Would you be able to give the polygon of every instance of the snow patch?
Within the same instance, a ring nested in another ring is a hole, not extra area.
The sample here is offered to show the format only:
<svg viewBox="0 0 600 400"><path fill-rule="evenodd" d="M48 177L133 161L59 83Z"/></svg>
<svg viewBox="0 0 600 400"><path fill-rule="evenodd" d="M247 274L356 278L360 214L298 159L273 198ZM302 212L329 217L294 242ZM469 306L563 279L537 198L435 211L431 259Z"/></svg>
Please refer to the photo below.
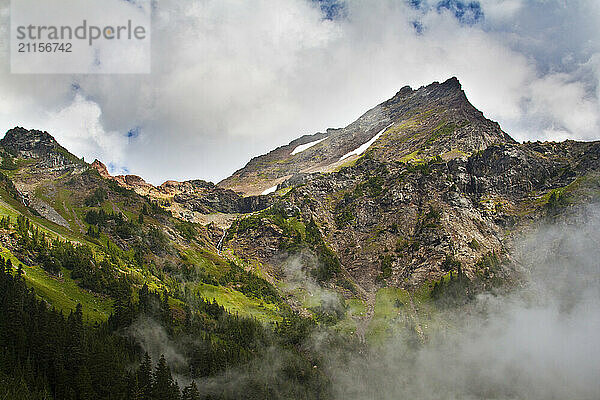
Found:
<svg viewBox="0 0 600 400"><path fill-rule="evenodd" d="M272 193L274 193L277 189L277 185L274 186L265 190L260 194L262 195L266 195Z"/></svg>
<svg viewBox="0 0 600 400"><path fill-rule="evenodd" d="M362 145L356 149L348 153L341 157L339 161L340 161L353 155L360 155L364 152L383 134L389 127L393 125L393 123L385 127L370 140Z"/></svg>
<svg viewBox="0 0 600 400"><path fill-rule="evenodd" d="M312 142L311 142L297 146L291 153L291 155L294 155L306 150L311 147L312 147L326 139L328 138L326 137Z"/></svg>

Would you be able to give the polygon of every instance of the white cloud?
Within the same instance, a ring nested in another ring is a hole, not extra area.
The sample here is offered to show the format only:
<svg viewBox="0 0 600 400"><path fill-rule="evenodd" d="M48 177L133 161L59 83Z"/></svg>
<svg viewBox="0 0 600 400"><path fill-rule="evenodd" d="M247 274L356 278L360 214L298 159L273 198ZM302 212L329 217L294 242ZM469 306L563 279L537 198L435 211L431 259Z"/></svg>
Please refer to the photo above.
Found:
<svg viewBox="0 0 600 400"><path fill-rule="evenodd" d="M100 122L102 112L98 104L85 99L80 95L76 95L72 103L68 106L54 113L48 113L44 129L52 132L62 145L78 156L87 155L89 163L95 158L103 160L109 160L112 165L112 173L119 173L123 171L127 141L124 136L115 132L105 131Z"/></svg>
<svg viewBox="0 0 600 400"><path fill-rule="evenodd" d="M485 17L487 20L491 20L495 22L508 22L524 7L523 0L480 0L482 7L485 11Z"/></svg>
<svg viewBox="0 0 600 400"><path fill-rule="evenodd" d="M99 153L106 162L119 164L157 184L166 179L206 178L218 181L246 163L250 158L305 134L345 125L373 106L390 97L405 84L416 87L458 75L470 100L489 117L500 122L504 129L520 140L544 138L553 132L587 140L599 138L599 80L600 28L597 3L583 0L566 4L556 1L481 1L486 18L480 25L463 26L449 13L415 10L403 2L389 0L371 1L347 0L345 19L324 20L318 6L308 0L252 1L215 0L180 2L161 0L154 16L152 40L153 62L151 75L61 76L17 76L8 74L8 61L0 61L0 130L19 124L48 130L53 116L68 115L72 123L61 122L62 133L50 132L78 144L88 160ZM128 140L125 133L134 127L140 127L140 136ZM419 19L425 30L417 36L411 23ZM71 85L75 82L82 88L74 92ZM7 45L0 43L0 50L4 55ZM83 121L94 129L83 129ZM73 140L81 135L89 139Z"/></svg>
<svg viewBox="0 0 600 400"><path fill-rule="evenodd" d="M569 76L565 74L553 74L537 80L531 84L531 111L536 114L553 116L555 120L560 121L562 128L577 138L585 138L600 133L597 131L599 119L598 99L589 97L582 82L571 82Z"/></svg>

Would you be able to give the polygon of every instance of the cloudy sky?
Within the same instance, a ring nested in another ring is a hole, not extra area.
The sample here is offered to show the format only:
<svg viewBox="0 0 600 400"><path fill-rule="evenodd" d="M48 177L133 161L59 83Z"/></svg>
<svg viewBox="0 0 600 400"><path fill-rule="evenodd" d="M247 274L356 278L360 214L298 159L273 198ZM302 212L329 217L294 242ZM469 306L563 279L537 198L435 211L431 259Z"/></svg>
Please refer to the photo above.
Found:
<svg viewBox="0 0 600 400"><path fill-rule="evenodd" d="M89 161L99 157L114 173L133 172L156 184L168 179L204 179L218 181L244 165L251 158L306 134L347 125L368 109L390 97L405 84L417 87L457 75L471 102L518 140L600 139L600 2L596 0L368 0L201 0L187 1L161 0L156 3L152 19L152 74L142 75L10 75L8 32L10 9L8 0L0 0L0 133L17 126L47 130L75 154Z"/></svg>

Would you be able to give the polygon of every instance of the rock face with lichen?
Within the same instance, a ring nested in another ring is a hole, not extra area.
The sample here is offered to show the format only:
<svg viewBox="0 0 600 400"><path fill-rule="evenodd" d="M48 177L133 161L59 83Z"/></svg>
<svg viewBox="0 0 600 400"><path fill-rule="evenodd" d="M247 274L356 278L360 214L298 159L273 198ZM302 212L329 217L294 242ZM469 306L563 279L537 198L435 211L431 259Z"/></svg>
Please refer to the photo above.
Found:
<svg viewBox="0 0 600 400"><path fill-rule="evenodd" d="M39 182L45 180L50 181L75 174L79 174L88 169L86 164L63 147L47 132L35 130L28 130L20 127L16 127L8 131L0 141L3 157L19 159L24 166L18 174L18 179L11 183L17 194L15 198L35 212L52 222L67 228L68 223L46 200L34 195L34 191Z"/></svg>
<svg viewBox="0 0 600 400"><path fill-rule="evenodd" d="M141 177L134 175L123 175L111 176L103 162L96 160L90 165L103 177L114 181L121 187L132 190L141 195L147 196L165 201L169 209L186 220L195 221L194 213L203 215L215 213L224 213L228 214L247 213L264 209L271 204L271 197L259 196L251 196L245 197L229 189L223 189L210 182L199 180L193 180L181 182L170 180L158 186L154 186L144 181Z"/></svg>

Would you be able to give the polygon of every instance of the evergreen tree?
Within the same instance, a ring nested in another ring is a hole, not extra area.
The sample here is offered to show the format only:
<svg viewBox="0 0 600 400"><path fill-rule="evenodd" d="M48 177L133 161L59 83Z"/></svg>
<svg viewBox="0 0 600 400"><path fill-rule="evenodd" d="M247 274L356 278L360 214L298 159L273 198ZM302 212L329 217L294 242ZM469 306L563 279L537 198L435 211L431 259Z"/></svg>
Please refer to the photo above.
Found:
<svg viewBox="0 0 600 400"><path fill-rule="evenodd" d="M152 400L152 364L151 359L148 353L145 353L144 358L137 372L137 381L141 395L142 400Z"/></svg>
<svg viewBox="0 0 600 400"><path fill-rule="evenodd" d="M174 382L169 368L167 365L164 355L161 355L153 376L152 395L152 400L179 400L179 390L176 383Z"/></svg>
<svg viewBox="0 0 600 400"><path fill-rule="evenodd" d="M144 400L144 395L142 390L139 385L137 374L135 374L130 377L129 389L130 387L129 394L129 400Z"/></svg>
<svg viewBox="0 0 600 400"><path fill-rule="evenodd" d="M195 381L192 381L190 385L184 388L183 392L182 393L182 400L200 400L200 394L196 385Z"/></svg>
<svg viewBox="0 0 600 400"><path fill-rule="evenodd" d="M69 329L69 336L66 355L67 357L67 364L72 367L79 368L84 364L84 354L83 319L83 312L81 304L78 303L75 311L71 313L68 319Z"/></svg>
<svg viewBox="0 0 600 400"><path fill-rule="evenodd" d="M150 309L150 296L148 286L145 282L144 284L138 293L139 303L139 308L140 312L145 313L149 311Z"/></svg>
<svg viewBox="0 0 600 400"><path fill-rule="evenodd" d="M168 300L169 300L169 295L167 290L166 289L163 291L163 295L161 303L161 317L163 322L168 330L170 330L172 323L171 318L172 320L171 312Z"/></svg>
<svg viewBox="0 0 600 400"><path fill-rule="evenodd" d="M76 379L75 377L75 382L78 400L94 400L94 392L92 386L92 381L91 376L88 370L85 365L78 369Z"/></svg>

